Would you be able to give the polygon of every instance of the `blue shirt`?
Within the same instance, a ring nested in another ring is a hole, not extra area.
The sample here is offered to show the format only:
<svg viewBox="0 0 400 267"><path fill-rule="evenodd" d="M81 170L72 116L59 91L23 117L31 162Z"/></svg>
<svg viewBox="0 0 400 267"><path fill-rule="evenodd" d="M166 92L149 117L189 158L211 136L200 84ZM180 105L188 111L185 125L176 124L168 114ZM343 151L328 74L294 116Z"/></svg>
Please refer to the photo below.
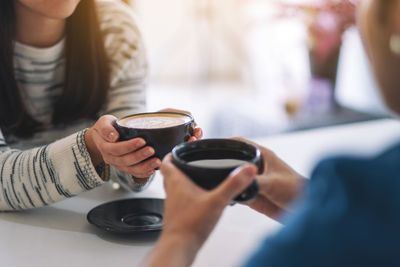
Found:
<svg viewBox="0 0 400 267"><path fill-rule="evenodd" d="M400 266L400 144L373 158L338 157L324 160L314 170L307 189L304 201L300 206L295 215L289 218L283 229L275 235L265 241L259 251L254 254L246 266L277 266L281 267L290 266L308 267L317 266Z"/></svg>

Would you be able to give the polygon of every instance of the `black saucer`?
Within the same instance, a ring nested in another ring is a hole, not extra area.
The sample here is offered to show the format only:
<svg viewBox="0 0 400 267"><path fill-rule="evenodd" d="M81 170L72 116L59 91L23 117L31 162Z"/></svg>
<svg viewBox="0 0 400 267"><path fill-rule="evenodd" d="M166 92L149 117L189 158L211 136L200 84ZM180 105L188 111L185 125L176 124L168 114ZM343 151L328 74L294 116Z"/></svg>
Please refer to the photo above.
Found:
<svg viewBox="0 0 400 267"><path fill-rule="evenodd" d="M143 232L161 231L163 223L164 201L163 199L153 199L149 198L147 199L124 199L105 203L94 208L88 213L87 220L92 224L105 231L120 234L125 234Z"/></svg>

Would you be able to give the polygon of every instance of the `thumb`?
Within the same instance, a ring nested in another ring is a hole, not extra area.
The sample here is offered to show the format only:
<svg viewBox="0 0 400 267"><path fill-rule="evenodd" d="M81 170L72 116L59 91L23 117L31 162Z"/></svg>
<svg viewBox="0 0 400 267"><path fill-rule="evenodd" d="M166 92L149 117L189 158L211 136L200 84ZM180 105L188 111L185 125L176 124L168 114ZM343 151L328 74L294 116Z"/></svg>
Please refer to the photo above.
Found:
<svg viewBox="0 0 400 267"><path fill-rule="evenodd" d="M240 167L233 171L226 180L214 190L215 194L220 198L222 197L226 203L223 203L228 205L232 200L249 186L255 178L257 174L257 170L256 166L248 164Z"/></svg>
<svg viewBox="0 0 400 267"><path fill-rule="evenodd" d="M119 135L113 125L114 125L117 119L114 116L110 115L105 115L101 117L100 118L97 123L97 131L103 139L109 142L115 142L119 139Z"/></svg>

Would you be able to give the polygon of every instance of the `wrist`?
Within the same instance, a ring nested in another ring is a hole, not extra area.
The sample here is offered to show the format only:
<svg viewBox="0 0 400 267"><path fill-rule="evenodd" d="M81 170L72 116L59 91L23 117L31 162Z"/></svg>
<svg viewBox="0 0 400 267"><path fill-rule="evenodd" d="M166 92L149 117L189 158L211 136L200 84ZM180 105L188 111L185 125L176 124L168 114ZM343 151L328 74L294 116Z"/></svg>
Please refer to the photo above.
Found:
<svg viewBox="0 0 400 267"><path fill-rule="evenodd" d="M197 230L192 227L171 227L172 225L167 222L163 229L162 235L160 236L160 240L165 240L172 243L175 243L188 253L192 252L195 253L199 250L207 239L208 235L206 237Z"/></svg>
<svg viewBox="0 0 400 267"><path fill-rule="evenodd" d="M102 156L95 143L93 139L93 130L94 129L90 128L85 132L84 137L85 143L91 159L93 165L96 166L97 166L104 162Z"/></svg>
<svg viewBox="0 0 400 267"><path fill-rule="evenodd" d="M162 266L167 267L171 266L175 267L180 266L190 266L194 260L200 247L201 247L202 243L197 242L197 239L190 235L187 235L183 233L177 233L163 230L163 232L159 240L146 261L145 267L160 266L162 262Z"/></svg>

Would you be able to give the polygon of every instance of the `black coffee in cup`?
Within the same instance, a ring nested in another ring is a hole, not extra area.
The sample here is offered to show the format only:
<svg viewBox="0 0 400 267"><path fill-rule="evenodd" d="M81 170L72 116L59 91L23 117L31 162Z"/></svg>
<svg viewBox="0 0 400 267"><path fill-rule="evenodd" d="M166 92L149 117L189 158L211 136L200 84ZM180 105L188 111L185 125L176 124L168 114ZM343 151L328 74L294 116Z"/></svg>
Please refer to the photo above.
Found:
<svg viewBox="0 0 400 267"><path fill-rule="evenodd" d="M259 173L263 173L263 162L260 150L253 145L240 141L225 139L206 139L179 145L173 149L172 153L173 159L173 163L192 180L198 185L205 189L209 190L213 189L226 179L233 170L242 165L252 163L256 165ZM258 186L257 181L254 181L247 189L233 200L243 202L253 200L258 194Z"/></svg>
<svg viewBox="0 0 400 267"><path fill-rule="evenodd" d="M194 120L192 116L183 113L173 112L155 112L151 113L142 113L129 116L120 119L116 122L115 127L119 133L120 137L120 141L124 141L139 137L143 138L149 146L153 147L155 151L155 157L162 159L167 154L177 145L187 141L193 134L194 126Z"/></svg>
<svg viewBox="0 0 400 267"><path fill-rule="evenodd" d="M206 168L235 168L248 163L248 161L235 159L205 159L201 160L197 160L188 162L188 165L197 167Z"/></svg>

